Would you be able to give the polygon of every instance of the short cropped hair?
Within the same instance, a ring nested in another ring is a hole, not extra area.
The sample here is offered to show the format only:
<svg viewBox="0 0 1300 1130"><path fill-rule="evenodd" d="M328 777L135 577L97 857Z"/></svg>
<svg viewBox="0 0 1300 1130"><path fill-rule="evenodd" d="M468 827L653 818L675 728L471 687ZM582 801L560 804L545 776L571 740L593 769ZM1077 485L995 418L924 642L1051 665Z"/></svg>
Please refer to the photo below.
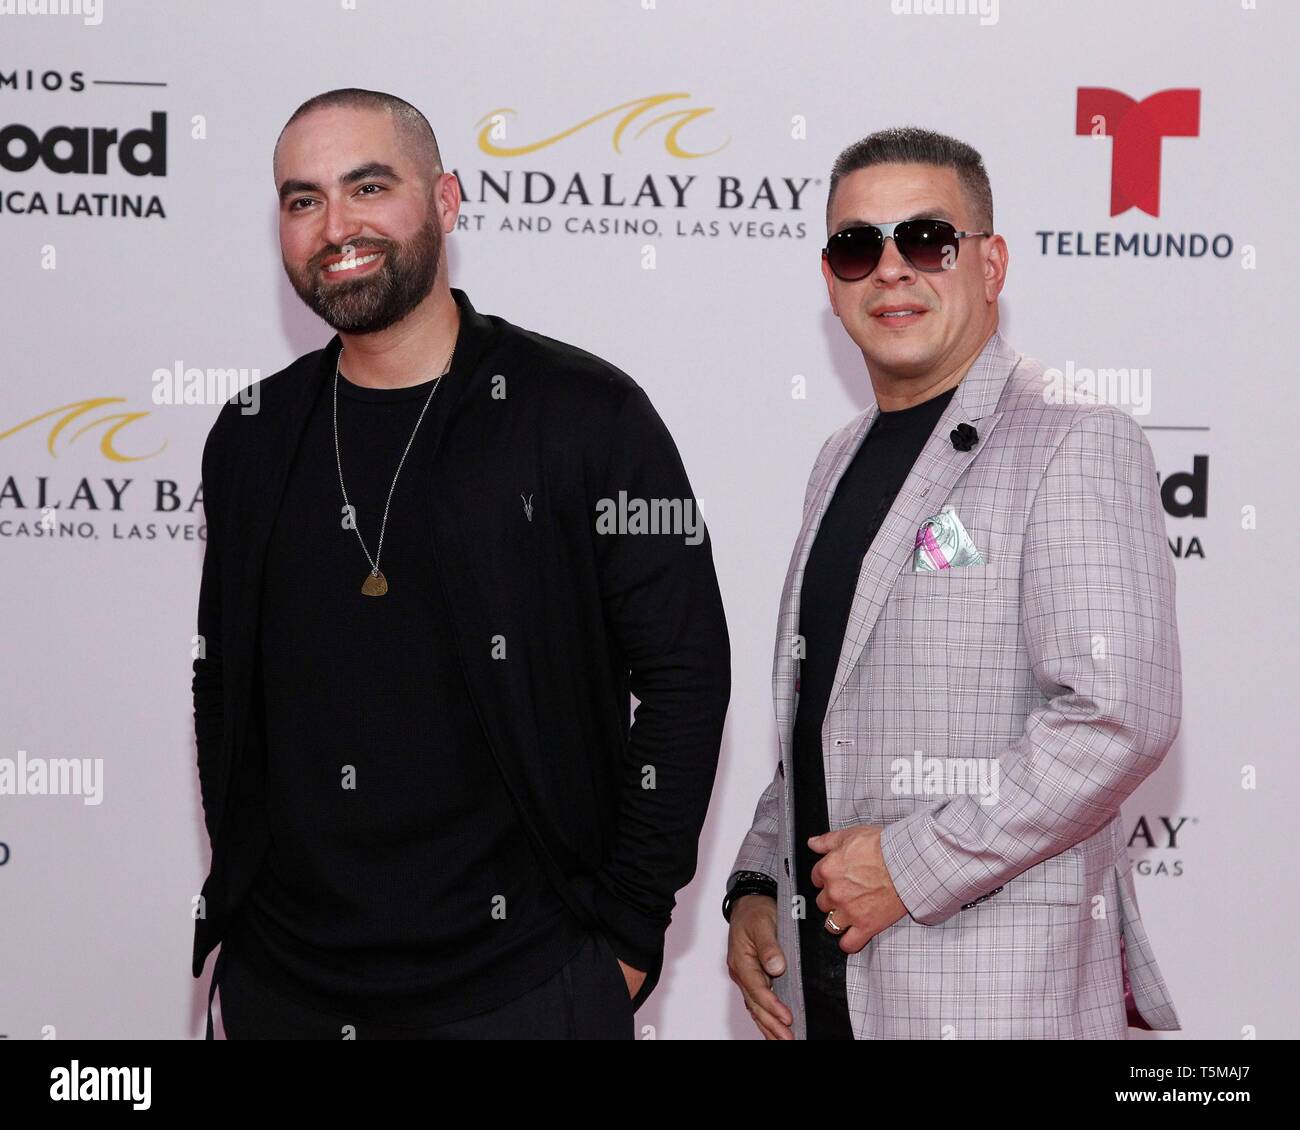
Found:
<svg viewBox="0 0 1300 1130"><path fill-rule="evenodd" d="M392 117L403 151L432 179L443 172L441 156L435 134L426 117L414 106L395 95L358 88L340 88L316 95L300 105L285 124L280 135L295 121L314 110L340 107L386 111Z"/></svg>
<svg viewBox="0 0 1300 1130"><path fill-rule="evenodd" d="M831 206L838 183L845 176L861 169L884 164L927 164L953 169L956 173L976 227L981 230L993 232L993 203L990 183L980 154L971 146L957 139L924 128L910 126L887 129L870 134L843 150L834 162L829 184L826 217L829 228Z"/></svg>

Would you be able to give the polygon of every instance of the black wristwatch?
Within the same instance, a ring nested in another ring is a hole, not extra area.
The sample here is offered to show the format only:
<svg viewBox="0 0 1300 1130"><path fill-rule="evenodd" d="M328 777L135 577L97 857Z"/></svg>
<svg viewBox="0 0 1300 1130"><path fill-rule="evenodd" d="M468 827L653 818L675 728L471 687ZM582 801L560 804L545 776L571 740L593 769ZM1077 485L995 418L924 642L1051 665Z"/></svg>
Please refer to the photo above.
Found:
<svg viewBox="0 0 1300 1130"><path fill-rule="evenodd" d="M724 896L722 907L723 918L729 923L733 906L738 899L748 894L762 894L776 899L778 892L777 881L762 872L742 871L736 874L735 881Z"/></svg>

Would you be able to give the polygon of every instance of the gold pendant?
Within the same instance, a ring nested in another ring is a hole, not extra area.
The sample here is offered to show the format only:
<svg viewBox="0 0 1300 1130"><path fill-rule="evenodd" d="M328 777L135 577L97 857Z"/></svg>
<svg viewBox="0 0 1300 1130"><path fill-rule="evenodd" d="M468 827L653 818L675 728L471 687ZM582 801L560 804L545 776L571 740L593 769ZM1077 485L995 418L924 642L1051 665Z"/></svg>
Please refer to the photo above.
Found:
<svg viewBox="0 0 1300 1130"><path fill-rule="evenodd" d="M361 591L365 596L382 596L388 592L388 583L383 573L376 570L368 574L362 586Z"/></svg>

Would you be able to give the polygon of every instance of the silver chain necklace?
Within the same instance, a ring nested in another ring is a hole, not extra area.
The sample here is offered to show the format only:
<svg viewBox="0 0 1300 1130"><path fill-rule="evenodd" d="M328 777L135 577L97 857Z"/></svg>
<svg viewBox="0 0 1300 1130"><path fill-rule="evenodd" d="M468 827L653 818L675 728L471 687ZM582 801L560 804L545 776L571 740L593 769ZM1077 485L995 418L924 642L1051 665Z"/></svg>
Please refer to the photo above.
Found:
<svg viewBox="0 0 1300 1130"><path fill-rule="evenodd" d="M371 567L361 588L363 594L369 596L381 596L387 594L389 586L386 578L379 568L379 563L391 500L402 467L426 412L441 383L450 368L458 340L458 335L440 375L434 379L434 386L424 404L397 468L386 500L376 553L372 559L356 522L356 514L349 504L344 484L339 447L338 422L338 392L340 380L342 349L336 362L333 403L334 438L340 486L345 510L352 519L353 528Z"/></svg>

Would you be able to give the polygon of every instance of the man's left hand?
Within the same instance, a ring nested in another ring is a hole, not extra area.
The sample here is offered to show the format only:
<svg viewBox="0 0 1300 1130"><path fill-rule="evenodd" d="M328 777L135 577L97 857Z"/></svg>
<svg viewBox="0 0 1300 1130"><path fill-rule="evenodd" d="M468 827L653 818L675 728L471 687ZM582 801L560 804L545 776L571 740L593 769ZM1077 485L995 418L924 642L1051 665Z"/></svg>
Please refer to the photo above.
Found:
<svg viewBox="0 0 1300 1130"><path fill-rule="evenodd" d="M647 977L647 973L636 969L618 959L625 980L627 984L630 998L634 998Z"/></svg>
<svg viewBox="0 0 1300 1130"><path fill-rule="evenodd" d="M860 825L812 837L807 841L810 848L824 857L812 868L811 879L820 890L815 903L824 914L835 911L835 924L846 929L838 936L840 948L847 953L857 953L873 937L906 915L908 911L898 895L884 861L880 844L883 826Z"/></svg>

